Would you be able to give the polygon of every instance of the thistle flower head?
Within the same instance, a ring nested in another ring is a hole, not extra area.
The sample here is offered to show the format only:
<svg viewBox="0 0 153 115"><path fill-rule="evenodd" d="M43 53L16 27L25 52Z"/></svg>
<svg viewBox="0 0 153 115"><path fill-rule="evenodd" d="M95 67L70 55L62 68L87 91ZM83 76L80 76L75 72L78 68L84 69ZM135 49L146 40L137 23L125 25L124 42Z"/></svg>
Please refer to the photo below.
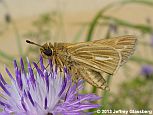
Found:
<svg viewBox="0 0 153 115"><path fill-rule="evenodd" d="M26 72L22 58L21 57L20 64L20 68L17 64L16 59L14 62L15 77L11 74L7 68L6 67L6 71L11 80L11 84L8 84L4 79L0 73L0 86L2 90L0 90L0 109L1 107L2 111L0 114L4 114L4 115L8 114L23 115L50 115L54 114L71 115L77 115L84 114L84 110L86 110L100 107L98 106L100 105L91 103L91 101L95 101L101 98L93 94L79 94L78 91L82 89L82 83L81 79L77 84L72 83L71 77L68 73L65 67L63 70L63 74L60 73L56 67L52 64L51 60L49 60L49 70L46 69L43 63L43 60L41 56L40 58L40 67L35 63L33 63L34 67L35 67L36 73L34 73L34 72L29 61L27 60L28 67L28 71Z"/></svg>
<svg viewBox="0 0 153 115"><path fill-rule="evenodd" d="M145 78L149 78L152 74L153 76L153 67L149 65L144 65L143 67L142 65L141 74L145 76L147 77Z"/></svg>

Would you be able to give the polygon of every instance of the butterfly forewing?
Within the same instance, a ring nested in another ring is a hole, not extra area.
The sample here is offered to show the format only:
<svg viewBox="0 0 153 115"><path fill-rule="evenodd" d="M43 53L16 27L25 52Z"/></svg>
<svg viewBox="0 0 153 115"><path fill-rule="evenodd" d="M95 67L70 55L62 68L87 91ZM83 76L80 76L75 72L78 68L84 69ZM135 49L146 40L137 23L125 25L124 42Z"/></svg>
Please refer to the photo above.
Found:
<svg viewBox="0 0 153 115"><path fill-rule="evenodd" d="M119 64L121 58L118 52L118 51L111 47L105 46L98 44L89 44L85 46L84 46L81 48L76 49L77 51L69 49L68 52L72 55L71 58L72 60L76 60L74 61L79 65L83 66L87 68L92 69L96 71L101 71L105 72L109 74L113 74L113 73L117 68L117 67Z"/></svg>
<svg viewBox="0 0 153 115"><path fill-rule="evenodd" d="M137 40L135 36L131 35L128 35L124 36L116 37L112 39L105 39L93 41L93 43L97 43L95 44L99 43L103 45L105 45L113 47L120 53L122 58L121 61L121 65L123 65L133 53L134 53Z"/></svg>

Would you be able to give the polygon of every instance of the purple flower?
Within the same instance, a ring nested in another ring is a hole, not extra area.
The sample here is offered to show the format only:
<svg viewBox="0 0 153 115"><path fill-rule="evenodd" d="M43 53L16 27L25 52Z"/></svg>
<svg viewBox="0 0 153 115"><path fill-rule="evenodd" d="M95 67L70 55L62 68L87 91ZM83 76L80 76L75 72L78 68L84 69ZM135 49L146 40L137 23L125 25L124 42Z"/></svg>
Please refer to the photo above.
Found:
<svg viewBox="0 0 153 115"><path fill-rule="evenodd" d="M147 78L152 75L153 75L153 66L148 65L144 65L143 67L142 65L141 74L143 75L147 77Z"/></svg>
<svg viewBox="0 0 153 115"><path fill-rule="evenodd" d="M31 65L27 59L28 68L27 73L22 59L21 57L20 64L20 68L17 64L16 59L14 62L15 77L11 74L7 68L6 67L6 71L9 76L11 80L11 84L8 84L4 79L0 73L0 86L2 90L0 90L0 107L2 110L1 115L15 114L16 115L55 115L59 114L66 115L78 115L87 114L83 111L88 109L97 108L101 106L97 104L93 104L92 101L95 101L101 98L99 97L94 94L80 94L77 92L83 88L81 79L77 84L72 83L71 77L68 73L66 69L67 68L64 68L62 73L55 67L49 59L49 65L48 70L45 68L43 62L42 57L40 57L40 67L35 63L33 63L35 69L32 69ZM33 71L35 70L36 72Z"/></svg>

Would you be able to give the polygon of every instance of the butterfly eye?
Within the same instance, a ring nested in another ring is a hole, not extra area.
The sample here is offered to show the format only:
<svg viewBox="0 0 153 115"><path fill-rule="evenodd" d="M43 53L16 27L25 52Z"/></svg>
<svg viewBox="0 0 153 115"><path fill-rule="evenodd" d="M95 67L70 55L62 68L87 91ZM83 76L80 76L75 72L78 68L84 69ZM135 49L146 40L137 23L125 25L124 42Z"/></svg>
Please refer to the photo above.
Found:
<svg viewBox="0 0 153 115"><path fill-rule="evenodd" d="M43 52L44 54L48 56L52 56L53 53L51 49L47 48L49 49L45 49Z"/></svg>

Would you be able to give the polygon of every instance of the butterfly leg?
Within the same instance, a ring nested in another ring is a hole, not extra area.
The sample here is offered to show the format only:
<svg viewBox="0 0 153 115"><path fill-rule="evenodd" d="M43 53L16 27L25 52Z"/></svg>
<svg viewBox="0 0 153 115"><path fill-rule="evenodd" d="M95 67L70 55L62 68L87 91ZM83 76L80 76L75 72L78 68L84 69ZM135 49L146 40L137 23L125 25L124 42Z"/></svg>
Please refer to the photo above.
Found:
<svg viewBox="0 0 153 115"><path fill-rule="evenodd" d="M79 72L77 69L75 65L71 65L70 67L69 65L69 69L71 76L72 82L72 86L74 86L75 84L76 90L76 96L78 100L78 93L79 91L78 87L78 83L80 78L79 75L80 77ZM73 67L72 68L72 66L73 66Z"/></svg>
<svg viewBox="0 0 153 115"><path fill-rule="evenodd" d="M40 59L36 64L38 65L40 63ZM34 70L35 67L34 66L32 70Z"/></svg>
<svg viewBox="0 0 153 115"><path fill-rule="evenodd" d="M74 76L75 80L74 78L74 83L76 86L76 98L79 99L78 92L79 94L79 82L81 78L80 77L80 73L76 68L76 71Z"/></svg>
<svg viewBox="0 0 153 115"><path fill-rule="evenodd" d="M67 90L66 93L64 101L65 100L66 101L68 94L68 93L70 89L71 85L69 85Z"/></svg>
<svg viewBox="0 0 153 115"><path fill-rule="evenodd" d="M78 97L79 88L78 90L78 84L79 80L78 76L74 78L76 79L73 81L75 86L76 86L76 99L80 99ZM76 72L75 74L77 74Z"/></svg>

